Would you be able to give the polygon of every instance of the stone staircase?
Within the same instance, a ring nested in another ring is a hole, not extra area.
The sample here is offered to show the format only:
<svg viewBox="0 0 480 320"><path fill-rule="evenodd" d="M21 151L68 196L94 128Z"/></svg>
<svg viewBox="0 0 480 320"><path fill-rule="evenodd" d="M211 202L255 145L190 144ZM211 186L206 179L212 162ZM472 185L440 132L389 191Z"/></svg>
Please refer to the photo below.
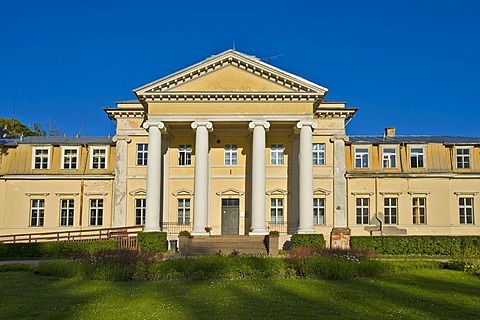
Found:
<svg viewBox="0 0 480 320"><path fill-rule="evenodd" d="M189 256L221 254L221 255L240 254L261 254L265 255L269 254L268 249L268 236L233 235L214 235L212 236L196 236L188 238L186 237L180 239L179 248L180 254Z"/></svg>

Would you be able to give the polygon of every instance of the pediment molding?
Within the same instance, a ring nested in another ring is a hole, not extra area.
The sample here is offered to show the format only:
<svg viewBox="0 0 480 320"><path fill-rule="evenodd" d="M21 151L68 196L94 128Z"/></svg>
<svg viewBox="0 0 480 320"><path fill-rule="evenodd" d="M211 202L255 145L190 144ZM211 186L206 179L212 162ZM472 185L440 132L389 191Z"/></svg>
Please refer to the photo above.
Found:
<svg viewBox="0 0 480 320"><path fill-rule="evenodd" d="M219 196L243 196L244 194L244 192L237 189L232 188L228 188L223 190L222 190L216 193Z"/></svg>
<svg viewBox="0 0 480 320"><path fill-rule="evenodd" d="M288 191L280 188L277 188L270 190L266 192L266 195L271 196L281 195L284 196L288 194Z"/></svg>
<svg viewBox="0 0 480 320"><path fill-rule="evenodd" d="M327 196L331 193L331 191L324 189L321 188L317 188L313 190L313 195L317 195L318 197L318 195Z"/></svg>
<svg viewBox="0 0 480 320"><path fill-rule="evenodd" d="M321 86L268 64L255 57L244 54L234 50L228 50L224 52L172 74L152 82L134 90L139 100L143 101L162 97L171 99L172 95L182 97L178 92L172 93L171 90L195 79L222 68L229 66L233 66L257 76L261 78L266 79L285 88L287 92L302 93L305 95L312 95L317 99L323 97L328 90ZM271 93L272 96L279 93ZM245 95L251 95L250 93Z"/></svg>
<svg viewBox="0 0 480 320"><path fill-rule="evenodd" d="M130 192L128 193L132 196L137 196L139 195L146 196L146 190L142 188L138 189L137 189Z"/></svg>
<svg viewBox="0 0 480 320"><path fill-rule="evenodd" d="M172 194L174 197L183 196L193 196L194 194L194 192L190 190L182 188L176 191L172 192Z"/></svg>

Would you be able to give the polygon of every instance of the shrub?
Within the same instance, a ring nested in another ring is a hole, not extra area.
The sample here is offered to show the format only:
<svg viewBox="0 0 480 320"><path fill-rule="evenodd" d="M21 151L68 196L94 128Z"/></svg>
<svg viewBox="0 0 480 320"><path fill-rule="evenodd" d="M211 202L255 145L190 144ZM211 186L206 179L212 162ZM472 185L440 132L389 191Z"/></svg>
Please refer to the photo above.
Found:
<svg viewBox="0 0 480 320"><path fill-rule="evenodd" d="M273 230L269 232L269 235L274 236L279 236L280 232L275 230Z"/></svg>
<svg viewBox="0 0 480 320"><path fill-rule="evenodd" d="M189 231L185 230L179 232L179 236L188 237L192 236L191 235L191 233Z"/></svg>
<svg viewBox="0 0 480 320"><path fill-rule="evenodd" d="M168 244L167 241L167 232L139 232L137 238L138 248L142 251L151 251L155 252L160 253L166 252Z"/></svg>
<svg viewBox="0 0 480 320"><path fill-rule="evenodd" d="M294 248L324 248L325 246L325 240L323 234L294 234L291 238L291 247Z"/></svg>

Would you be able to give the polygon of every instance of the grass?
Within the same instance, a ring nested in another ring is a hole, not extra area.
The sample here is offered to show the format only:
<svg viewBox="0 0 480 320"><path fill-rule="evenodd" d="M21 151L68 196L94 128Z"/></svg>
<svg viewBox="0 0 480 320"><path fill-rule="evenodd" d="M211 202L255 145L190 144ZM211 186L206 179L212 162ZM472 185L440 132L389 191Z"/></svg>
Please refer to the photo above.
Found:
<svg viewBox="0 0 480 320"><path fill-rule="evenodd" d="M435 269L413 269L408 271L392 273L372 279L360 279L344 281L302 280L249 280L110 282L89 281L72 278L58 278L35 275L30 272L12 271L0 272L0 286L2 294L0 301L0 316L6 319L269 319L390 319L478 319L480 312L480 278L458 271Z"/></svg>

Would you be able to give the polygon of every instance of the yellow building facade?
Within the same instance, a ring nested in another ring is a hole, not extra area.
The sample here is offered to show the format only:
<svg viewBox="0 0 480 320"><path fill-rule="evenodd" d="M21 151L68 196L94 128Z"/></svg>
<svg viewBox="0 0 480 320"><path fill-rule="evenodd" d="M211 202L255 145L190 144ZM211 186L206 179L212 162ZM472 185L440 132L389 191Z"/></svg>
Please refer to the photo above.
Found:
<svg viewBox="0 0 480 320"><path fill-rule="evenodd" d="M261 235L277 229L285 238L293 233L322 233L331 244L341 246L352 235L403 234L480 234L473 214L479 210L476 197L480 188L480 139L445 137L396 137L391 128L383 137L347 137L344 127L357 111L342 103L325 101L328 89L270 65L255 57L229 50L134 90L137 100L123 102L104 110L117 125L114 138L45 138L1 139L0 178L0 231L2 235L69 229L118 227L144 225L146 231L167 231L172 239L182 230L189 230L195 235L205 235L207 226L212 234L233 235Z"/></svg>

